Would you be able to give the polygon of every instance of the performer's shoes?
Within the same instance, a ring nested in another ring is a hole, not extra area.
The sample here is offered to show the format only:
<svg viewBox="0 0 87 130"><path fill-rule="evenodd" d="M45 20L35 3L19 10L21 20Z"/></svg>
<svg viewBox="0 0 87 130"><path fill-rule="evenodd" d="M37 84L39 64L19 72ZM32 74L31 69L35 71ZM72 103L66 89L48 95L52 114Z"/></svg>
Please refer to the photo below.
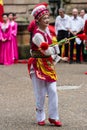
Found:
<svg viewBox="0 0 87 130"><path fill-rule="evenodd" d="M48 119L50 123L55 125L56 126L61 127L62 125L62 123L58 120L56 120L49 118Z"/></svg>
<svg viewBox="0 0 87 130"><path fill-rule="evenodd" d="M38 125L43 126L45 125L45 121L40 121L42 122L38 122Z"/></svg>

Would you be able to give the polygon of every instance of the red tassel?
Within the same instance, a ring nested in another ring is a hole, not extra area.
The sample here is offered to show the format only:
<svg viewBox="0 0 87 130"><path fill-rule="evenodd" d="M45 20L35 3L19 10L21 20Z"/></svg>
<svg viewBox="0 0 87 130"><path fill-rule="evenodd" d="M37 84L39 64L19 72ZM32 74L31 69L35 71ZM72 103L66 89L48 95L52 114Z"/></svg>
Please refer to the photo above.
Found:
<svg viewBox="0 0 87 130"><path fill-rule="evenodd" d="M35 58L29 58L28 63L28 71L30 74L30 69L32 62L33 64L34 59Z"/></svg>
<svg viewBox="0 0 87 130"><path fill-rule="evenodd" d="M47 50L48 48L48 43L44 42L42 44L41 42L40 48L43 50Z"/></svg>
<svg viewBox="0 0 87 130"><path fill-rule="evenodd" d="M82 40L85 40L87 37L85 33L81 33L83 34L79 34L76 36Z"/></svg>

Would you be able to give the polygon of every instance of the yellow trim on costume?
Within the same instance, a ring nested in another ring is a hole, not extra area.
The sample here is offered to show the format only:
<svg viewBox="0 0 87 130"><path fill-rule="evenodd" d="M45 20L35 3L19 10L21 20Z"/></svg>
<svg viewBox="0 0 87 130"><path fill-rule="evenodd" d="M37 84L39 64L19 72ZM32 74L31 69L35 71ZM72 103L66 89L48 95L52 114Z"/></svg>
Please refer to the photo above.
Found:
<svg viewBox="0 0 87 130"><path fill-rule="evenodd" d="M0 0L0 4L3 5L3 0Z"/></svg>
<svg viewBox="0 0 87 130"><path fill-rule="evenodd" d="M57 80L57 77L53 66L51 64L50 68L53 69L49 71L49 70L46 69L48 68L45 68L41 58L38 58L37 61L37 65L38 69L40 69L42 73L50 77L52 78L50 79ZM48 66L49 68L49 65Z"/></svg>

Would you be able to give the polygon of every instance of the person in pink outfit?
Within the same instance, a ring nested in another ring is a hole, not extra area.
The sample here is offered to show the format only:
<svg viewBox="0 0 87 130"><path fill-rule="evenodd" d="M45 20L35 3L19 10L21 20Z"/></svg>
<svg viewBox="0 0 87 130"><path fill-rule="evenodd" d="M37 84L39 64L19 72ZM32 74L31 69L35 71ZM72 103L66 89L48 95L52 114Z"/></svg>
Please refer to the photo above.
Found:
<svg viewBox="0 0 87 130"><path fill-rule="evenodd" d="M18 25L17 24L14 20L14 13L10 12L8 16L10 24L12 28L12 33L11 31L12 37L12 42L11 46L12 48L12 52L11 50L13 62L15 62L15 60L18 60L18 52L17 39L17 29Z"/></svg>
<svg viewBox="0 0 87 130"><path fill-rule="evenodd" d="M0 64L7 65L9 65L13 63L12 58L12 56L10 52L11 52L11 27L8 20L8 16L5 12L2 17L3 19L3 23L1 23L0 30Z"/></svg>

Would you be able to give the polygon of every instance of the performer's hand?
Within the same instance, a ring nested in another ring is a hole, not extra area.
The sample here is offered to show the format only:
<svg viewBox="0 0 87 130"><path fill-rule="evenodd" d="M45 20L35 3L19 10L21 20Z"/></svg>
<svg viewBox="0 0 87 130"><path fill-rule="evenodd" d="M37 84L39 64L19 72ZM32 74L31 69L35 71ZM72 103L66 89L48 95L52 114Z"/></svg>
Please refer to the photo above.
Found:
<svg viewBox="0 0 87 130"><path fill-rule="evenodd" d="M73 32L73 35L76 36L77 34L77 32Z"/></svg>
<svg viewBox="0 0 87 130"><path fill-rule="evenodd" d="M69 62L68 61L68 57L62 57L61 60Z"/></svg>
<svg viewBox="0 0 87 130"><path fill-rule="evenodd" d="M83 44L87 44L87 40L85 40L84 39Z"/></svg>
<svg viewBox="0 0 87 130"><path fill-rule="evenodd" d="M68 44L69 43L69 39L67 38L65 38L65 44Z"/></svg>

